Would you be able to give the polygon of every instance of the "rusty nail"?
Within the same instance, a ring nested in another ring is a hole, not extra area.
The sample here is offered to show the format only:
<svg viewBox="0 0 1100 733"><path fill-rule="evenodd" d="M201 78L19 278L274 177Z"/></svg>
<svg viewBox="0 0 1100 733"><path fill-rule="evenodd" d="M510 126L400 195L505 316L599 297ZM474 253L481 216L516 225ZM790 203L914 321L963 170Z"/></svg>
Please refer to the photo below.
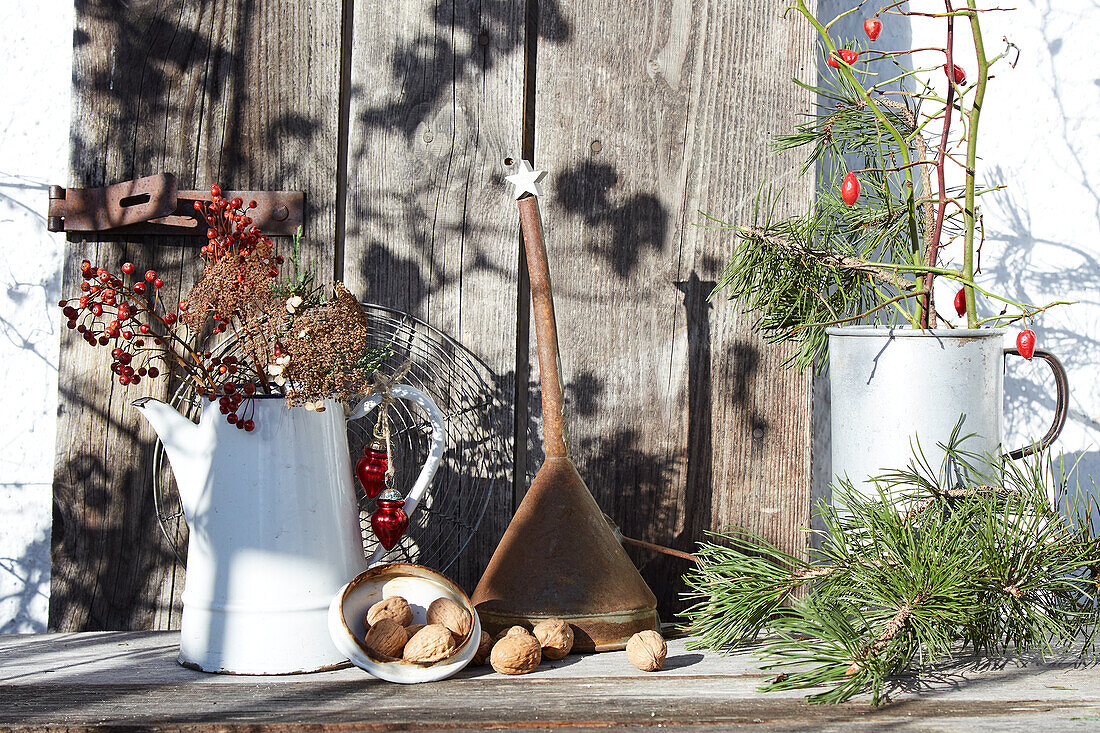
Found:
<svg viewBox="0 0 1100 733"><path fill-rule="evenodd" d="M273 210L272 218L277 221L285 221L289 215L289 208L285 205L279 205Z"/></svg>
<svg viewBox="0 0 1100 733"><path fill-rule="evenodd" d="M597 139L593 141L590 145L590 150L594 153L599 153L602 149L602 145L601 141Z"/></svg>

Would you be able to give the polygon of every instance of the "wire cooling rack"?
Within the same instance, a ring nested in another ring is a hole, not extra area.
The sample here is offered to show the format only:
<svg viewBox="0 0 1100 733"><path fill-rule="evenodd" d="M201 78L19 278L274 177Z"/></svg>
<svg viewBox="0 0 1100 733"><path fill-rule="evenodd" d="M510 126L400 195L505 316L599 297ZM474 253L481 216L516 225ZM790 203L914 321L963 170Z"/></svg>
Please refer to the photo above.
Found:
<svg viewBox="0 0 1100 733"><path fill-rule="evenodd" d="M507 481L509 421L502 405L500 380L475 354L441 331L408 314L373 304L362 304L368 316L369 346L390 352L379 368L379 375L389 378L399 370L407 370L398 382L418 388L430 396L445 416L447 437L445 454L433 481L412 517L404 537L382 559L416 563L444 572L452 565L478 529L492 492ZM410 403L398 399L389 409L396 476L393 485L404 493L412 487L430 446L431 424L425 413ZM185 565L185 526L177 492L159 440L153 453L154 499L159 525L176 558ZM348 423L348 445L353 465L371 439L379 413L377 409L364 418ZM369 557L378 546L370 527L370 517L376 506L355 480L365 554ZM172 399L181 412L197 420L200 402L180 389Z"/></svg>

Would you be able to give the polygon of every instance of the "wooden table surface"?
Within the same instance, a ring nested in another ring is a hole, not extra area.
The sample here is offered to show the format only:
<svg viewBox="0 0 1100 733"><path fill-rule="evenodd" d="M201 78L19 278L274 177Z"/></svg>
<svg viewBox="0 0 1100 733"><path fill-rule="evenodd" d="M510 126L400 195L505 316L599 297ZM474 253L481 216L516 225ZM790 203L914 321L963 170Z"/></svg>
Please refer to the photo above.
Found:
<svg viewBox="0 0 1100 733"><path fill-rule="evenodd" d="M253 677L200 674L175 663L178 632L108 632L0 636L0 730L81 729L104 726L119 729L254 731L302 729L328 731L460 728L468 730L657 728L678 726L707 731L751 727L755 730L1033 730L1040 725L1050 730L1100 729L1100 669L1070 664L988 664L941 673L935 681L907 682L884 707L872 708L863 700L839 706L810 706L793 693L760 693L756 689L765 678L746 654L727 656L685 650L684 640L671 640L665 670L649 674L634 670L621 652L569 657L559 662L545 663L533 674L515 678L497 674L487 667L469 669L449 680L411 687L380 682L357 668L308 675Z"/></svg>

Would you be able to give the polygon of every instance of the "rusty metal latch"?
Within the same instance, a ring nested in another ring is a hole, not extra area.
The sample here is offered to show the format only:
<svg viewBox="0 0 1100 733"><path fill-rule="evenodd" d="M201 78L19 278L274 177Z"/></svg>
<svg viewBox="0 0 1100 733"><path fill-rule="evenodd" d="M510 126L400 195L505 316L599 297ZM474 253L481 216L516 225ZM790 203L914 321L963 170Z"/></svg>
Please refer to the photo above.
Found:
<svg viewBox="0 0 1100 733"><path fill-rule="evenodd" d="M205 236L208 228L207 223L194 208L195 200L209 200L209 191L178 190L175 174L163 173L96 188L66 188L54 185L49 188L48 230L54 232L100 232L117 229L131 234L168 234L176 236ZM255 200L257 206L248 212L254 223L264 234L275 236L292 236L303 222L304 193L300 191L227 191L222 194L228 199L239 197L247 203Z"/></svg>

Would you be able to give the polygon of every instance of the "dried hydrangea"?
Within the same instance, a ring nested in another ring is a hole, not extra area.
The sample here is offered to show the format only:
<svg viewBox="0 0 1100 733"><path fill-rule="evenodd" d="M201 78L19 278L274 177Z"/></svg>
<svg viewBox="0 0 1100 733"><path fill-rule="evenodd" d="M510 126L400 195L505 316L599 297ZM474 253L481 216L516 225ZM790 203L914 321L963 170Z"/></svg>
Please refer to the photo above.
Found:
<svg viewBox="0 0 1100 733"><path fill-rule="evenodd" d="M287 399L296 404L315 403L319 398L328 397L343 400L366 393L370 385L370 377L374 370L366 358L372 353L368 346L368 319L356 298L339 282L334 287L334 297L327 302L302 310L293 316L290 328L282 342L284 351L291 356L282 373L288 380Z"/></svg>

